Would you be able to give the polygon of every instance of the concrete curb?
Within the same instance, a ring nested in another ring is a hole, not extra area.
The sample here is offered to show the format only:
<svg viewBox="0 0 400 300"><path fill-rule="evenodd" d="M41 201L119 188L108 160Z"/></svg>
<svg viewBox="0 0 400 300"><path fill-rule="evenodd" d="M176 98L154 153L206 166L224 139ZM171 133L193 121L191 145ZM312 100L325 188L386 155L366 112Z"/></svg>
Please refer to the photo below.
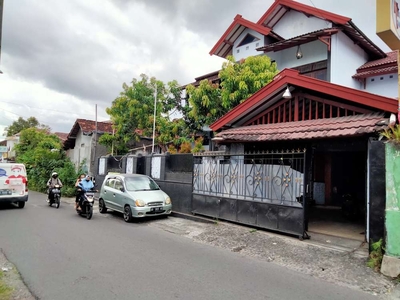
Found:
<svg viewBox="0 0 400 300"><path fill-rule="evenodd" d="M212 224L216 224L217 222L217 221L210 219L194 215L178 212L172 211L171 216L175 217L182 218L198 222L203 223Z"/></svg>

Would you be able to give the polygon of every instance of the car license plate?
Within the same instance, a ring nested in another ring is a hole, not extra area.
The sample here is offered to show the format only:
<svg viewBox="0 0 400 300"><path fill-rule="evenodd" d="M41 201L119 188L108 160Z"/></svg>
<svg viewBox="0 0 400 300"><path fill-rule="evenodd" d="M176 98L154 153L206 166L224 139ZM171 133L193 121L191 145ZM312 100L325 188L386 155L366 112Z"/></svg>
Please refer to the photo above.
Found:
<svg viewBox="0 0 400 300"><path fill-rule="evenodd" d="M12 195L12 190L8 190L5 189L1 190L0 191L0 195Z"/></svg>
<svg viewBox="0 0 400 300"><path fill-rule="evenodd" d="M153 212L158 212L163 210L163 208L161 207L154 207L149 210Z"/></svg>

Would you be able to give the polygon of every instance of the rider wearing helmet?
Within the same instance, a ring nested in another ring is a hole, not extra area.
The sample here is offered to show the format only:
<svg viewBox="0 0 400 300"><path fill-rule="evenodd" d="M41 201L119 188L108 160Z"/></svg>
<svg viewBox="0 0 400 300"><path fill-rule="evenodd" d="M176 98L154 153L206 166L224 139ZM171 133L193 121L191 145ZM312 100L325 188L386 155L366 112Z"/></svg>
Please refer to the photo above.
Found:
<svg viewBox="0 0 400 300"><path fill-rule="evenodd" d="M75 209L80 209L80 203L81 197L84 193L93 189L94 188L94 184L91 179L90 175L86 175L86 176L81 178L81 180L77 181L76 186L78 189L77 197L76 198Z"/></svg>
<svg viewBox="0 0 400 300"><path fill-rule="evenodd" d="M61 188L62 187L62 183L60 179L58 178L58 174L57 172L53 172L50 178L47 183L48 191L48 197L47 202L52 201L54 200L54 196L52 192L52 190L54 187L54 186L58 184Z"/></svg>

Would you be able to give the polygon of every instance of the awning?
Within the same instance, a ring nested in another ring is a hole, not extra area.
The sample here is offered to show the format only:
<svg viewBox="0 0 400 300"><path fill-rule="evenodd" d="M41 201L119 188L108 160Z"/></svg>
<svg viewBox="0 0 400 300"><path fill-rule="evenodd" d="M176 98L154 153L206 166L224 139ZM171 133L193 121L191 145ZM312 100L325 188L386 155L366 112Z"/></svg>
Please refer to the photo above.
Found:
<svg viewBox="0 0 400 300"><path fill-rule="evenodd" d="M261 47L256 49L258 51L270 52L273 51L278 51L297 46L298 45L302 45L316 40L320 38L326 37L330 37L332 34L336 34L339 30L338 28L327 28L316 31L308 33L285 40L281 41Z"/></svg>

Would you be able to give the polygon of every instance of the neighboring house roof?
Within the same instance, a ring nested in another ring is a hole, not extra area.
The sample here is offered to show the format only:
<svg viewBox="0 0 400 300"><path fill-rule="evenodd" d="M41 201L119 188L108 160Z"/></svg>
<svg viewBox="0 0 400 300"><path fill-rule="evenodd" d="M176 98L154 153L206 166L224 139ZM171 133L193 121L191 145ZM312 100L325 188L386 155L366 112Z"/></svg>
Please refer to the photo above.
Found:
<svg viewBox="0 0 400 300"><path fill-rule="evenodd" d="M69 134L69 137L76 137L76 136L80 129L85 135L89 135L96 131L96 121L84 119L77 119L71 130ZM111 122L97 122L97 132L100 133L112 133L113 131Z"/></svg>
<svg viewBox="0 0 400 300"><path fill-rule="evenodd" d="M332 27L337 27L369 54L373 58L383 58L387 55L365 35L348 17L342 16L320 9L290 0L276 0L256 24L252 22L244 19L239 15L236 16L233 22L228 28L210 52L210 55L216 55L224 58L231 52L233 44L243 31L248 28L258 32L264 35L268 35L273 37L278 41L285 40L281 37L272 31L274 27L288 11L294 10L303 13L308 17L312 16L332 23ZM290 42L293 46L294 41ZM304 43L309 42L304 40Z"/></svg>
<svg viewBox="0 0 400 300"><path fill-rule="evenodd" d="M54 134L59 137L60 141L63 143L67 140L68 136L69 133L55 132Z"/></svg>
<svg viewBox="0 0 400 300"><path fill-rule="evenodd" d="M232 48L234 43L244 31L248 28L253 30L265 36L270 36L278 40L282 39L278 35L273 32L268 28L245 19L239 14L235 16L234 20L225 32L214 46L209 53L211 55L216 55L224 58L232 52Z"/></svg>
<svg viewBox="0 0 400 300"><path fill-rule="evenodd" d="M282 98L282 94L286 87L305 89L324 95L341 99L364 106L376 109L376 110L394 113L397 112L397 107L398 103L396 99L382 96L351 88L335 84L325 81L302 75L298 71L291 69L285 69L277 74L271 82L216 121L209 126L214 132L224 127L242 126L244 122L243 115L247 118L259 108L263 105L267 105Z"/></svg>
<svg viewBox="0 0 400 300"><path fill-rule="evenodd" d="M196 77L194 82L190 83L191 84L196 87L199 86L201 81L206 79L214 83L219 81L219 74L220 70L219 70L197 77ZM184 86L181 88L186 88L188 84Z"/></svg>
<svg viewBox="0 0 400 300"><path fill-rule="evenodd" d="M224 142L229 141L248 141L257 142L266 141L297 140L342 137L362 135L375 132L387 127L380 123L384 118L383 114L376 114L364 115L360 115L356 115L344 117L325 119L319 119L293 122L270 124L247 126L225 130L217 134L216 137L219 141L224 140Z"/></svg>
<svg viewBox="0 0 400 300"><path fill-rule="evenodd" d="M75 144L75 140L80 130L81 130L84 135L89 135L93 134L96 130L96 121L84 119L77 119L68 135L67 139L64 143L64 148L73 148ZM98 120L97 125L97 133L111 133L113 132L112 123L111 121L99 122Z"/></svg>
<svg viewBox="0 0 400 300"><path fill-rule="evenodd" d="M4 141L0 141L0 146L6 146L7 144L7 140L2 140Z"/></svg>
<svg viewBox="0 0 400 300"><path fill-rule="evenodd" d="M365 64L358 68L356 74L351 77L355 78L364 78L393 73L397 73L398 68L397 61L397 56L398 52L396 49L395 51L389 52L385 58L383 58L365 63Z"/></svg>

